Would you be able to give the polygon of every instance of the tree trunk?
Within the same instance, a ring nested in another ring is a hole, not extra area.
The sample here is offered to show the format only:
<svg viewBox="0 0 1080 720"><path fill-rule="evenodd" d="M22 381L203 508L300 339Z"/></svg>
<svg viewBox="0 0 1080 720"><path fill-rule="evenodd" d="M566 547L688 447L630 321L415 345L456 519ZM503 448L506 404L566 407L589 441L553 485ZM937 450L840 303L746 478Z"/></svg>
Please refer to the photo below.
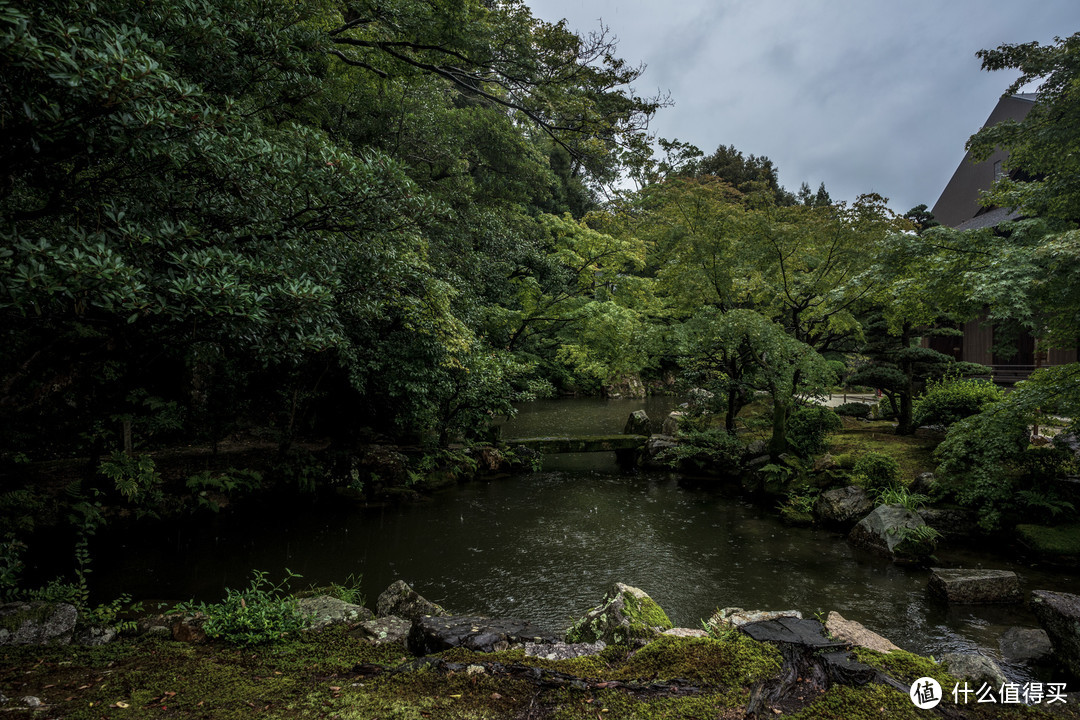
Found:
<svg viewBox="0 0 1080 720"><path fill-rule="evenodd" d="M898 414L898 423L895 434L900 435L910 435L914 433L913 420L914 367L914 363L909 360L902 363L900 367L906 379L905 387L900 393L900 406ZM910 324L906 323L902 327L901 342L902 348L907 349L910 344L910 336L911 328Z"/></svg>
<svg viewBox="0 0 1080 720"><path fill-rule="evenodd" d="M772 436L769 446L770 457L775 461L778 457L788 451L788 443L786 435L787 427L788 403L778 399L774 392L773 403Z"/></svg>

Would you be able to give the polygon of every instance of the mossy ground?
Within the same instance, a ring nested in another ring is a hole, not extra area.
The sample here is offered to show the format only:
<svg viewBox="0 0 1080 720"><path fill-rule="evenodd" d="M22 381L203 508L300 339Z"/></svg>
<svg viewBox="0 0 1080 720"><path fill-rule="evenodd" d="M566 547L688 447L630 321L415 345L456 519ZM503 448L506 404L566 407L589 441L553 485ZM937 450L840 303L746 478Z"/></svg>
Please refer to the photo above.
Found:
<svg viewBox="0 0 1080 720"><path fill-rule="evenodd" d="M936 464L932 456L933 450L940 443L938 439L895 435L893 423L888 421L863 422L850 418L843 418L844 429L830 435L828 452L835 457L842 467L853 465L855 460L869 452L878 452L894 458L900 465L900 479L906 484L922 473L934 471Z"/></svg>
<svg viewBox="0 0 1080 720"><path fill-rule="evenodd" d="M1080 524L1074 524L1055 526L1047 526L1028 524L1016 525L1016 532L1020 542L1038 554L1050 559L1080 558Z"/></svg>
<svg viewBox="0 0 1080 720"><path fill-rule="evenodd" d="M47 704L42 709L11 711L11 717L56 717L93 720L139 718L333 718L339 720L408 720L532 718L549 720L743 718L752 686L777 675L780 665L779 651L733 632L719 639L663 637L637 651L614 646L595 656L558 662L526 657L520 650L489 654L452 650L438 657L474 668L453 672L414 665L401 647L374 647L351 637L345 628L334 628L271 646L242 649L219 644L189 645L148 638L127 639L98 648L5 648L0 654L0 692L13 700L4 709L10 711L22 696L34 695ZM794 717L806 718L923 718L903 693L873 683L862 688L833 687ZM929 675L949 683L951 679L927 659L904 653L885 655L865 651L859 658L903 680ZM1046 716L1044 708L962 707L961 717ZM544 668L570 679L564 683L537 684L521 673L494 670L495 665Z"/></svg>

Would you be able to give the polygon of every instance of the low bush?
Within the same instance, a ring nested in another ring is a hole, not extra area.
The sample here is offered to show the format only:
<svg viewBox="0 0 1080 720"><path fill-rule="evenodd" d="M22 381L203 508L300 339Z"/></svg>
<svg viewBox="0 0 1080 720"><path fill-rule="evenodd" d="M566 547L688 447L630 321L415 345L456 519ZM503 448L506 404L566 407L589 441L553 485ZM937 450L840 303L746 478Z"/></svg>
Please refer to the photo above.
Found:
<svg viewBox="0 0 1080 720"><path fill-rule="evenodd" d="M1005 396L1001 389L989 381L972 378L961 378L948 376L936 381L930 381L924 394L916 399L913 411L913 418L916 425L939 425L948 426L964 418L976 415L988 406L1001 400Z"/></svg>
<svg viewBox="0 0 1080 720"><path fill-rule="evenodd" d="M843 425L838 415L830 408L816 405L800 408L793 412L788 422L788 442L797 454L803 457L809 457L823 452L826 447L826 439L828 434L842 429Z"/></svg>
<svg viewBox="0 0 1080 720"><path fill-rule="evenodd" d="M836 406L834 409L835 413L841 416L846 416L860 418L869 418L873 409L869 404L858 402L849 402Z"/></svg>
<svg viewBox="0 0 1080 720"><path fill-rule="evenodd" d="M852 469L852 474L857 482L870 490L881 490L899 485L900 477L900 465L895 459L888 455L876 452L867 452L857 459Z"/></svg>

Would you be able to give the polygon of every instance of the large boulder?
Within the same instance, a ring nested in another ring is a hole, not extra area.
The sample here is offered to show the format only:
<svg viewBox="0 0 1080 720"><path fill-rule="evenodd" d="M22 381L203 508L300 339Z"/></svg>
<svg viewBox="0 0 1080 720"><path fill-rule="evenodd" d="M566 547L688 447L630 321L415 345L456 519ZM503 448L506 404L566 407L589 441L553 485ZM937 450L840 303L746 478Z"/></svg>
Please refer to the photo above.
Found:
<svg viewBox="0 0 1080 720"><path fill-rule="evenodd" d="M440 617L450 615L447 611L437 604L426 600L401 579L391 584L377 599L377 612L379 616L397 616L414 622L422 616L433 616Z"/></svg>
<svg viewBox="0 0 1080 720"><path fill-rule="evenodd" d="M970 681L977 689L986 683L996 690L1009 681L1000 668L993 660L981 655L970 653L947 653L942 656L941 660L951 674L961 679Z"/></svg>
<svg viewBox="0 0 1080 720"><path fill-rule="evenodd" d="M643 435L647 436L651 434L651 429L650 420L645 410L636 410L629 415L623 430L623 434L636 435Z"/></svg>
<svg viewBox="0 0 1080 720"><path fill-rule="evenodd" d="M866 648L880 652L887 653L901 649L886 638L868 629L860 623L843 618L840 614L834 611L830 611L825 622L825 627L829 634L834 638L852 645Z"/></svg>
<svg viewBox="0 0 1080 720"><path fill-rule="evenodd" d="M747 624L785 618L803 619L799 610L748 610L738 607L727 607L719 610L710 617L706 624L712 627L720 629L730 629L742 627Z"/></svg>
<svg viewBox="0 0 1080 720"><path fill-rule="evenodd" d="M919 534L919 529L927 526L921 517L900 505L881 505L856 524L849 534L849 540L856 545L888 556L899 561L907 561L921 559L932 553L934 548L932 543Z"/></svg>
<svg viewBox="0 0 1080 720"><path fill-rule="evenodd" d="M527 621L516 619L492 619L474 616L430 617L425 615L414 622L408 637L408 648L413 654L421 656L457 647L462 647L477 652L499 652L528 643L555 643L558 639L553 635Z"/></svg>
<svg viewBox="0 0 1080 720"><path fill-rule="evenodd" d="M665 630L672 628L672 623L663 609L642 590L622 583L617 582L610 588L601 604L591 610L582 618L575 622L567 632L566 641L572 643L603 641L608 644L623 644L638 645L647 643Z"/></svg>
<svg viewBox="0 0 1080 720"><path fill-rule="evenodd" d="M1031 607L1040 624L1046 630L1058 659L1076 676L1080 676L1080 596L1074 594L1041 590L1035 590L1031 597Z"/></svg>
<svg viewBox="0 0 1080 720"><path fill-rule="evenodd" d="M617 380L613 383L603 386L602 391L605 397L613 399L626 398L642 398L646 397L646 389L640 378L635 375L627 375Z"/></svg>
<svg viewBox="0 0 1080 720"><path fill-rule="evenodd" d="M71 642L78 615L76 608L66 603L30 602L13 602L0 605L0 645L43 645L58 644L65 645Z"/></svg>
<svg viewBox="0 0 1080 720"><path fill-rule="evenodd" d="M646 467L662 469L667 469L668 467L664 461L659 459L659 455L665 450L678 446L678 441L672 436L660 434L650 436L645 444L644 451L641 462Z"/></svg>
<svg viewBox="0 0 1080 720"><path fill-rule="evenodd" d="M824 491L818 498L814 507L815 514L824 524L849 528L872 511L874 506L865 489L861 487L853 485Z"/></svg>
<svg viewBox="0 0 1080 720"><path fill-rule="evenodd" d="M1049 636L1044 630L1035 628L1011 627L999 638L999 647L1003 658L1009 663L1039 663L1045 661L1052 655L1053 649Z"/></svg>
<svg viewBox="0 0 1080 720"><path fill-rule="evenodd" d="M1022 598L1016 573L1011 571L986 569L960 569L932 568L928 587L932 594L950 604L1005 604L1019 602Z"/></svg>
<svg viewBox="0 0 1080 720"><path fill-rule="evenodd" d="M374 615L371 610L359 605L349 603L334 597L325 595L298 599L297 603L299 612L303 615L310 616L310 628L317 629L331 625L347 623L351 624L373 619Z"/></svg>
<svg viewBox="0 0 1080 720"><path fill-rule="evenodd" d="M687 417L686 413L682 411L672 411L665 419L662 425L661 434L671 436L677 436L679 432L680 424L684 422Z"/></svg>
<svg viewBox="0 0 1080 720"><path fill-rule="evenodd" d="M387 616L360 622L351 635L374 645L390 645L395 644L407 647L407 640L413 625L412 621L394 616Z"/></svg>

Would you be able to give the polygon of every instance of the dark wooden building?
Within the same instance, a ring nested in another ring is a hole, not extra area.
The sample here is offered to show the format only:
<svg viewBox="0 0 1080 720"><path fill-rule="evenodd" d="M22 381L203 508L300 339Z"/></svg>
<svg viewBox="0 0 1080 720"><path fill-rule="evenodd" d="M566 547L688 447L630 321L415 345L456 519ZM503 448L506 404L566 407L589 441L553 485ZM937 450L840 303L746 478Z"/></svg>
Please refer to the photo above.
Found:
<svg viewBox="0 0 1080 720"><path fill-rule="evenodd" d="M983 316L963 323L963 337L935 337L928 342L932 348L961 360L979 363L993 368L993 377L998 382L1011 383L1024 378L1036 367L1077 362L1077 349L1040 351L1030 334L1023 330L1007 332L1001 325L997 329L998 339L995 343L995 327ZM932 209L935 219L943 225L959 229L973 229L991 227L1017 219L1020 215L1007 208L981 206L978 201L981 192L989 189L1002 174L1008 153L999 148L986 160L976 163L968 152L963 159ZM1006 120L1022 121L1034 105L1036 94L1028 93L1002 97L983 126L990 126Z"/></svg>

